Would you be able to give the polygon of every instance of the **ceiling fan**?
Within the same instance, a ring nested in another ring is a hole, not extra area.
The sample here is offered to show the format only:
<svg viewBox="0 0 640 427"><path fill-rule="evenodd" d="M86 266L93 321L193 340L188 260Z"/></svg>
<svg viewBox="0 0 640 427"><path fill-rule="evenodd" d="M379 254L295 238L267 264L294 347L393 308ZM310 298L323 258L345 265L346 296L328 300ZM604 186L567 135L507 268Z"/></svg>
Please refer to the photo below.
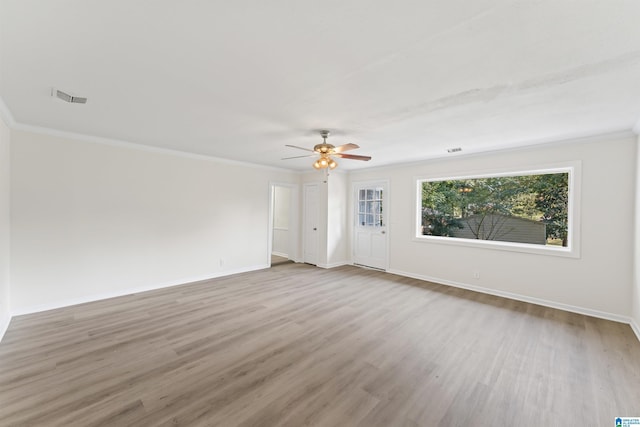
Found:
<svg viewBox="0 0 640 427"><path fill-rule="evenodd" d="M315 145L313 149L306 148L288 144L285 146L312 152L313 154L308 155L283 158L282 160L319 156L319 158L313 163L313 167L318 170L323 169L335 169L337 166L337 162L331 157L333 156L348 159L366 161L372 160L370 156L355 155L349 154L345 154L343 152L360 148L357 144L350 143L338 146L327 143L327 139L330 132L327 130L321 130L320 134L324 141L323 143Z"/></svg>

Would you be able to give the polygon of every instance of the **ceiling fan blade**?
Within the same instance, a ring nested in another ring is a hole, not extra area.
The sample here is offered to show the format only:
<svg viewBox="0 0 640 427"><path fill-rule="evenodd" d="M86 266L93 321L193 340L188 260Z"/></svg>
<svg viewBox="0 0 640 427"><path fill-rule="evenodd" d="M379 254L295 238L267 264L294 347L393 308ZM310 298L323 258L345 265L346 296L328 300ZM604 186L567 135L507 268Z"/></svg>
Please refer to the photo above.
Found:
<svg viewBox="0 0 640 427"><path fill-rule="evenodd" d="M370 156L355 155L347 154L335 153L334 155L341 158L366 161L372 160Z"/></svg>
<svg viewBox="0 0 640 427"><path fill-rule="evenodd" d="M290 159L303 158L315 157L317 155L313 154L312 154L310 155L295 156L291 157L283 158L280 160L286 160Z"/></svg>
<svg viewBox="0 0 640 427"><path fill-rule="evenodd" d="M306 151L314 152L314 150L307 148L297 146L293 145L285 144L285 146L293 148L300 149Z"/></svg>
<svg viewBox="0 0 640 427"><path fill-rule="evenodd" d="M334 153L342 153L342 152L355 149L360 148L357 144L349 143L347 144L341 145L334 148Z"/></svg>

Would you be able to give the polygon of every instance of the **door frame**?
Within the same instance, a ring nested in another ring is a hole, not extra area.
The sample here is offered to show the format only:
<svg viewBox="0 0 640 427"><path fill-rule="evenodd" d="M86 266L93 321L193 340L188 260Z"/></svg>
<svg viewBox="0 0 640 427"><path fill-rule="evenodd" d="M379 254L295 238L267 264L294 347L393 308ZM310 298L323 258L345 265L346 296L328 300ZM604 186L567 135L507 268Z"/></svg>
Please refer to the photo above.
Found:
<svg viewBox="0 0 640 427"><path fill-rule="evenodd" d="M321 185L315 182L311 183L304 183L302 187L302 228L301 226L302 233L301 238L302 242L301 253L301 262L306 262L305 253L307 242L307 234L306 234L308 218L307 211L307 188L314 186L317 190L317 205L316 220L319 224L316 224L318 235L316 241L316 260L314 265L318 266L320 263L320 236L321 226L320 228L321 214L320 204L321 199L320 195Z"/></svg>
<svg viewBox="0 0 640 427"><path fill-rule="evenodd" d="M269 207L268 224L267 265L271 267L271 256L273 248L274 210L274 201L275 187L285 187L291 189L289 212L289 244L290 250L289 259L295 262L300 262L299 241L299 232L300 228L299 211L298 207L300 186L297 184L283 182L269 181Z"/></svg>
<svg viewBox="0 0 640 427"><path fill-rule="evenodd" d="M352 188L350 200L350 207L349 211L351 236L350 241L351 247L352 265L360 265L355 263L356 238L357 216L356 212L358 197L358 190L363 187L380 185L384 186L385 190L383 200L383 212L387 213L382 217L385 218L385 253L384 266L383 270L389 271L389 246L391 207L390 199L391 201L390 183L389 179L378 179L372 180L352 181Z"/></svg>

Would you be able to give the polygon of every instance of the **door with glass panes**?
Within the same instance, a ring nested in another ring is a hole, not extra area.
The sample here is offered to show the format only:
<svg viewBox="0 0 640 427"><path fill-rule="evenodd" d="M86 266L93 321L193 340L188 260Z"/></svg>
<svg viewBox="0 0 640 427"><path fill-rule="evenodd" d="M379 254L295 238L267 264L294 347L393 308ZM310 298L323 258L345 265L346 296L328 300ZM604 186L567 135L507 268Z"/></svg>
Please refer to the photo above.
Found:
<svg viewBox="0 0 640 427"><path fill-rule="evenodd" d="M387 244L388 240L386 199L388 198L387 189L387 184L383 182L378 183L356 184L354 188L355 209L354 242L354 263L383 270L387 270Z"/></svg>

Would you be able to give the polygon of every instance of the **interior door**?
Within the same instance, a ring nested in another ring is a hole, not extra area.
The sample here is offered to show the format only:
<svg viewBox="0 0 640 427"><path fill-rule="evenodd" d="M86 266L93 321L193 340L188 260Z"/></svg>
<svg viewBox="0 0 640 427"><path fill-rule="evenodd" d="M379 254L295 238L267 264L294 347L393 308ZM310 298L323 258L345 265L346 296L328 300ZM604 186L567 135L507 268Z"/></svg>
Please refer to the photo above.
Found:
<svg viewBox="0 0 640 427"><path fill-rule="evenodd" d="M319 211L319 188L317 184L306 184L304 187L304 211L303 232L304 246L303 261L310 264L317 265L318 261L319 233L318 229Z"/></svg>
<svg viewBox="0 0 640 427"><path fill-rule="evenodd" d="M355 203L354 252L354 263L361 265L384 270L388 268L387 248L388 244L386 200L388 196L386 183L370 183L368 184L358 184L354 186L355 194Z"/></svg>

